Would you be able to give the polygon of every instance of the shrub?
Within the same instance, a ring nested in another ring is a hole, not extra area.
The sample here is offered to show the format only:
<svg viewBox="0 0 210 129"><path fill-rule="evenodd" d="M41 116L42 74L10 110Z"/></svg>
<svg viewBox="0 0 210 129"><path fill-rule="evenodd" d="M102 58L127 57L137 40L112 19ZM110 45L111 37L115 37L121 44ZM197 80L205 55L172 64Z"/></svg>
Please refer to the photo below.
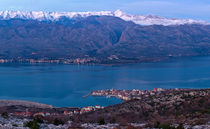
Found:
<svg viewBox="0 0 210 129"><path fill-rule="evenodd" d="M156 122L154 126L154 128L165 129L176 129L176 128L167 123L160 124L160 122Z"/></svg>
<svg viewBox="0 0 210 129"><path fill-rule="evenodd" d="M43 118L42 116L38 116L34 118L34 122L35 121L38 123L44 123Z"/></svg>
<svg viewBox="0 0 210 129"><path fill-rule="evenodd" d="M116 120L114 116L112 119L111 117L110 123L116 123Z"/></svg>
<svg viewBox="0 0 210 129"><path fill-rule="evenodd" d="M11 126L18 127L18 125L16 124L14 124Z"/></svg>
<svg viewBox="0 0 210 129"><path fill-rule="evenodd" d="M35 120L31 121L29 121L25 123L24 122L24 127L29 127L31 129L40 129L40 127L37 121Z"/></svg>
<svg viewBox="0 0 210 129"><path fill-rule="evenodd" d="M81 125L78 123L73 122L72 124L71 122L71 126L67 129L82 129Z"/></svg>
<svg viewBox="0 0 210 129"><path fill-rule="evenodd" d="M53 123L54 125L58 126L59 125L63 125L65 123L63 121L56 118Z"/></svg>
<svg viewBox="0 0 210 129"><path fill-rule="evenodd" d="M8 118L9 116L7 112L4 112L0 115L4 118Z"/></svg>
<svg viewBox="0 0 210 129"><path fill-rule="evenodd" d="M100 118L102 119L99 119L98 124L100 125L104 125L105 123L105 122L104 118Z"/></svg>
<svg viewBox="0 0 210 129"><path fill-rule="evenodd" d="M179 124L179 126L175 129L184 129L184 128L183 124Z"/></svg>
<svg viewBox="0 0 210 129"><path fill-rule="evenodd" d="M159 127L159 128L164 129L176 129L176 128L167 123L163 124L162 123Z"/></svg>
<svg viewBox="0 0 210 129"><path fill-rule="evenodd" d="M127 129L137 129L137 128L131 125L130 125L125 128Z"/></svg>
<svg viewBox="0 0 210 129"><path fill-rule="evenodd" d="M160 124L160 123L161 122L157 121L154 126L154 128L159 128Z"/></svg>

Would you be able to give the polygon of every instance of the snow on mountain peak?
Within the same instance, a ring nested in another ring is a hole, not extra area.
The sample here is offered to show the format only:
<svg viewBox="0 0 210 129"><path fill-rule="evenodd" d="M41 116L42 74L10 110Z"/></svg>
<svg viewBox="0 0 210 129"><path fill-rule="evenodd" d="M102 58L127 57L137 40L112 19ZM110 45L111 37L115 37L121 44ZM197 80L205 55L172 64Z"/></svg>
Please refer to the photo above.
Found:
<svg viewBox="0 0 210 129"><path fill-rule="evenodd" d="M114 15L120 17L125 14L124 12L120 10L116 10L114 13Z"/></svg>
<svg viewBox="0 0 210 129"><path fill-rule="evenodd" d="M29 19L37 20L42 21L50 20L51 21L56 21L60 19L58 18L65 17L72 19L78 17L82 17L95 16L111 16L118 17L126 21L131 21L137 24L142 25L162 25L166 26L173 25L194 24L210 25L210 23L204 22L205 21L200 21L189 19L182 19L166 18L154 15L131 15L127 14L120 10L117 10L113 12L109 11L91 12L52 12L34 11L28 12L14 11L10 11L6 10L8 11L0 11L0 20L6 20L14 18Z"/></svg>

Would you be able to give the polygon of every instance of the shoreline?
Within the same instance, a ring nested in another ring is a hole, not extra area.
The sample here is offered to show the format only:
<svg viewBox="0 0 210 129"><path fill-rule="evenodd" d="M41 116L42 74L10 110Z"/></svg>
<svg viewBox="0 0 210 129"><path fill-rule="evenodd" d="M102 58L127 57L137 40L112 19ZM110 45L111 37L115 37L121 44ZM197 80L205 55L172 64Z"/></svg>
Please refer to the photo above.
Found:
<svg viewBox="0 0 210 129"><path fill-rule="evenodd" d="M78 60L76 59L65 59L67 60L71 60L71 61L69 62L62 59L55 59L51 60L47 59L27 59L19 61L14 59L6 59L0 58L0 64L27 64L31 65L52 64L71 65L87 65L106 66L126 65L138 64L147 63L165 62L183 59L193 58L206 57L210 57L210 55L194 55L190 56L185 56L169 57L171 56L165 57L161 57L147 58L140 60L119 60L121 59L117 60L113 61L113 60L98 61L94 62L95 61L87 62L78 62L72 61L73 60ZM84 59L82 58L80 59L82 60ZM32 60L34 61L29 61ZM79 59L81 58L77 58Z"/></svg>
<svg viewBox="0 0 210 129"><path fill-rule="evenodd" d="M106 89L92 91L92 92L87 94L81 97L84 98L84 99L90 96L97 97L104 97L107 99L112 98L110 97L116 98L122 100L122 102L131 100L136 99L140 99L136 96L134 97L130 99L123 99L123 96L119 97L118 95L120 92L126 96L127 96L130 94L132 94L134 96L134 91L135 93L140 92L140 95L144 95L148 96L152 95L156 95L156 93L159 93L171 91L173 92L174 91L178 92L181 91L193 91L206 90L210 90L210 88L176 88L172 89L172 88L167 89L157 88L153 88L155 89L145 90L134 89L130 90L124 90L126 89L120 90L114 89L110 89L104 90ZM44 108L42 109L51 108L81 108L83 107L78 107L60 106L58 107L51 105L38 102L31 101L25 100L14 100L0 99L0 107L11 106L22 106L36 108ZM112 94L108 92L114 92L117 94ZM108 106L110 106L109 104ZM101 93L102 92L104 93ZM146 93L143 93L144 92Z"/></svg>
<svg viewBox="0 0 210 129"><path fill-rule="evenodd" d="M145 95L148 96L152 95L156 95L156 93L168 92L168 91L172 92L176 91L177 92L194 91L205 90L210 90L210 88L177 88L171 89L154 88L155 89L147 90L141 90L137 89L129 90L121 90L111 89L103 90L105 89L100 90L96 90L86 95L82 96L84 99L90 96L97 97L104 97L107 99L112 97L115 98L122 100L122 102L128 101L130 100L137 99L139 98L132 97L134 98L128 99L123 99L123 97L119 97L119 96L115 94L111 94L107 92L121 92L121 94L126 94L127 96L130 94L132 94L134 96L134 92L140 92L141 95ZM83 107L78 107L60 106L58 107L51 105L38 102L22 100L14 100L0 99L0 107L11 106L22 106L36 108L44 108L42 109L51 108L81 108ZM104 92L103 94L100 92ZM98 94L96 93L99 92ZM108 106L110 106L109 104ZM144 92L146 93L143 93Z"/></svg>

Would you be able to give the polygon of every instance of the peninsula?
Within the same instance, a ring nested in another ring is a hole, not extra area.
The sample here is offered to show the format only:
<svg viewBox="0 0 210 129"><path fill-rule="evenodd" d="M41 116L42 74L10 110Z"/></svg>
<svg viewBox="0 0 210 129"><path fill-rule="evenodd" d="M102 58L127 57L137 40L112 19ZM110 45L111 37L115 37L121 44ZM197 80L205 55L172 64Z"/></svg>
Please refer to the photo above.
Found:
<svg viewBox="0 0 210 129"><path fill-rule="evenodd" d="M125 128L129 127L136 128L161 128L166 129L169 127L174 129L187 128L210 128L210 89L166 89L156 88L152 90L140 90L136 89L130 90L116 90L112 89L108 90L99 90L91 92L91 95L98 96L117 97L123 100L123 102L119 104L102 107L98 105L94 106L82 107L75 108L69 107L55 107L48 105L24 101L10 101L2 100L0 106L0 111L1 115L0 120L0 127L17 128L22 128L29 127L33 129L32 125L38 127L35 129L44 128L42 129L55 128L61 129L76 128L88 128L86 129L95 128Z"/></svg>

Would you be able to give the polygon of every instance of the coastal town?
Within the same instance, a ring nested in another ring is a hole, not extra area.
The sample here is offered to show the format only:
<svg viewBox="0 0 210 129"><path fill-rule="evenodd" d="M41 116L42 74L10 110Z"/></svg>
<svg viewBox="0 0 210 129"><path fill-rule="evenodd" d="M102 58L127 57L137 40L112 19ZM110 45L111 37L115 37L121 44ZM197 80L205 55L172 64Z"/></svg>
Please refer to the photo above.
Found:
<svg viewBox="0 0 210 129"><path fill-rule="evenodd" d="M9 63L22 63L37 64L49 63L62 64L84 64L95 63L99 61L95 58L87 57L85 58L64 58L52 59L46 58L36 59L30 58L32 59L25 59L21 58L13 59L0 59L0 63L2 64Z"/></svg>
<svg viewBox="0 0 210 129"><path fill-rule="evenodd" d="M6 107L0 107L1 111L0 112L4 114L5 113L11 116L22 117L30 117L43 116L41 117L50 116L71 116L79 114L87 113L93 111L100 110L98 109L102 109L105 107L98 105L94 106L90 106L79 108L54 108L56 107L48 108L38 108L26 107L21 109L21 108L18 107L20 106L16 106L12 105L14 106L7 106L11 108L8 110L4 108Z"/></svg>
<svg viewBox="0 0 210 129"><path fill-rule="evenodd" d="M28 127L31 129L53 129L57 128L58 129L68 129L71 125L72 121L72 117L78 115L82 115L82 114L101 109L105 108L99 105L83 107L74 107L76 108L70 107L52 107L51 105L47 105L43 104L30 102L26 101L22 101L14 100L16 101L6 100L0 100L0 128L15 129L28 129ZM32 123L36 124L37 128L31 127L29 123ZM88 126L85 123L84 126Z"/></svg>
<svg viewBox="0 0 210 129"><path fill-rule="evenodd" d="M92 90L91 95L96 96L104 96L109 98L110 97L115 97L120 99L126 101L134 99L142 99L142 97L146 97L155 95L160 93L166 90L162 89L163 88L155 88L152 90L141 90L137 89L129 90L117 90L113 89L107 90L99 90L93 91Z"/></svg>

